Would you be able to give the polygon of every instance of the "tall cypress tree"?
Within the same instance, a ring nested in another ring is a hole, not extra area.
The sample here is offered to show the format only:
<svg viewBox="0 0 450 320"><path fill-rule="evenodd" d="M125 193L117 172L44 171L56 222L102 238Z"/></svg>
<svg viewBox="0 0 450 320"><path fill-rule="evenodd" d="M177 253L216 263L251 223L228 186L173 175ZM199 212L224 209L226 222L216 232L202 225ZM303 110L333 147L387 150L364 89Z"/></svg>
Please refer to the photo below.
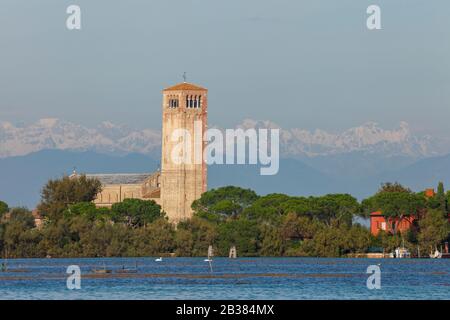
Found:
<svg viewBox="0 0 450 320"><path fill-rule="evenodd" d="M447 205L444 187L443 182L439 182L437 191L436 198L439 204L439 209L445 216L447 213Z"/></svg>

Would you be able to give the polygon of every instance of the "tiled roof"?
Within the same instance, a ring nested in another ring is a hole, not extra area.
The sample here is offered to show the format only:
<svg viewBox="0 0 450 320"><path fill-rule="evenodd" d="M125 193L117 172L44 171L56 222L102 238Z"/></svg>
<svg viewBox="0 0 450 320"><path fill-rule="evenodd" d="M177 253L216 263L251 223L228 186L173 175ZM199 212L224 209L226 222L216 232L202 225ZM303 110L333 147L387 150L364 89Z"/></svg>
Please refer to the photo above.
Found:
<svg viewBox="0 0 450 320"><path fill-rule="evenodd" d="M154 173L140 173L138 174L87 174L85 175L89 178L95 178L99 180L103 185L114 184L138 184L142 183Z"/></svg>
<svg viewBox="0 0 450 320"><path fill-rule="evenodd" d="M187 90L202 91L206 91L208 90L204 88L193 84L184 82L185 83L180 83L178 84L165 89L162 91L174 91Z"/></svg>

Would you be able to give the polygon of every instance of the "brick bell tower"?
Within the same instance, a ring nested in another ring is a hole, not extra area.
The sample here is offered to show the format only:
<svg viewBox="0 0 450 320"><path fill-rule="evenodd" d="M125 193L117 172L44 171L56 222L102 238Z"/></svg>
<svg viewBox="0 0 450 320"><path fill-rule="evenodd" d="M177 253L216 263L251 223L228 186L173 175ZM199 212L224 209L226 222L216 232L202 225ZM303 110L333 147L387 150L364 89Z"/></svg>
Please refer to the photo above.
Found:
<svg viewBox="0 0 450 320"><path fill-rule="evenodd" d="M185 82L163 89L162 120L161 190L161 205L171 222L176 223L192 217L191 203L198 198L207 190L207 167L203 157L206 144L203 140L203 136L207 128L207 89ZM185 161L174 160L174 154L182 157ZM180 144L186 143L184 148L180 149ZM180 132L186 132L183 136Z"/></svg>

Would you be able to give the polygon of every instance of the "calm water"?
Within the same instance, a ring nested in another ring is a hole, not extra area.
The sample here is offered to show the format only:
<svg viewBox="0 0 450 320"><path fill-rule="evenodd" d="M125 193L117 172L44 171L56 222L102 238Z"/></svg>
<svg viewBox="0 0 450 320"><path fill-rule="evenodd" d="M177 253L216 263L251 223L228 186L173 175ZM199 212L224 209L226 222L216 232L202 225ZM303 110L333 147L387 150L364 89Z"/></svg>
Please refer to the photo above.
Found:
<svg viewBox="0 0 450 320"><path fill-rule="evenodd" d="M203 258L165 258L163 262L155 262L155 258L101 258L96 259L20 259L8 261L9 272L0 272L0 299L450 299L450 259L427 260L405 259L337 259L315 258L242 258L234 260L219 258L214 260L212 274ZM82 271L81 290L68 290L66 286L66 268L70 265L79 265ZM380 263L382 273L380 290L369 290L366 286L367 277L366 270L368 266ZM136 261L138 266L138 273L121 275L115 272L123 267L134 268ZM93 274L92 268L103 268L104 263L113 273L106 275Z"/></svg>

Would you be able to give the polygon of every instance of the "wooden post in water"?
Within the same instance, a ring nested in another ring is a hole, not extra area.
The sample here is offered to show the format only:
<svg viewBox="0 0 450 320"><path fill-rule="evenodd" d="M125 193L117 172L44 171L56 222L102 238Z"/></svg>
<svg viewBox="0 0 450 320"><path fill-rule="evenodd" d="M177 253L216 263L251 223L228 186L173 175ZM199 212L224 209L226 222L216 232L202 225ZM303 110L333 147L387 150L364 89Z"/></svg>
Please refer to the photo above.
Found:
<svg viewBox="0 0 450 320"><path fill-rule="evenodd" d="M212 262L212 258L214 255L213 247L210 245L208 249L208 256L207 260L209 264L211 274L213 271Z"/></svg>
<svg viewBox="0 0 450 320"><path fill-rule="evenodd" d="M232 246L230 249L229 254L229 258L236 259L237 257L237 253L236 246Z"/></svg>

